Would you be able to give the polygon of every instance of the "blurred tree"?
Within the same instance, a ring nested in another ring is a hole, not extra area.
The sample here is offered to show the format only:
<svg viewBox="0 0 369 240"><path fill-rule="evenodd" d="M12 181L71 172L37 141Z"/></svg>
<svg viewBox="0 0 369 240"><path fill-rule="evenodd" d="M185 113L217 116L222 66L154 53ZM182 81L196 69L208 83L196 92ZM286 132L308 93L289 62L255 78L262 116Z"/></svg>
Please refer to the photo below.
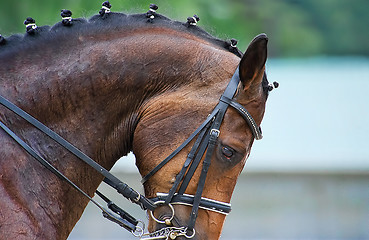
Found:
<svg viewBox="0 0 369 240"><path fill-rule="evenodd" d="M270 39L270 55L274 57L299 57L319 55L362 55L369 56L369 33L368 29L369 17L367 13L369 6L369 0L355 0L351 1L343 0L248 0L207 0L185 1L158 0L154 1L140 0L110 0L113 6L112 11L129 13L146 12L150 3L155 2L159 7L159 12L171 18L184 21L189 15L198 14L201 20L199 25L214 35L224 39L235 38L240 40L239 48L244 51L248 43L256 35L263 32L267 33ZM60 20L60 9L70 9L73 13L73 17L89 17L97 13L101 7L102 0L68 0L60 1L38 0L18 0L10 3L5 0L0 0L0 34L7 36L16 33L23 33L25 29L23 22L29 15L36 20L38 25L52 25Z"/></svg>

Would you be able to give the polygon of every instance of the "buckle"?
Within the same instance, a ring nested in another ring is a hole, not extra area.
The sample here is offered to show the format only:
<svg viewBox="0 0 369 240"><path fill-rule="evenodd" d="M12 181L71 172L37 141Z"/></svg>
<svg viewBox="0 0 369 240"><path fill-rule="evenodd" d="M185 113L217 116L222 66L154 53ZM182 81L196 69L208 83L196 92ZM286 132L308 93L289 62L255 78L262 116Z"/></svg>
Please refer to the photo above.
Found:
<svg viewBox="0 0 369 240"><path fill-rule="evenodd" d="M220 131L217 129L211 129L210 134L210 135L214 136L218 138L220 134Z"/></svg>
<svg viewBox="0 0 369 240"><path fill-rule="evenodd" d="M135 192L137 193L137 197L133 200L136 202L139 202L141 198L141 194L136 191Z"/></svg>

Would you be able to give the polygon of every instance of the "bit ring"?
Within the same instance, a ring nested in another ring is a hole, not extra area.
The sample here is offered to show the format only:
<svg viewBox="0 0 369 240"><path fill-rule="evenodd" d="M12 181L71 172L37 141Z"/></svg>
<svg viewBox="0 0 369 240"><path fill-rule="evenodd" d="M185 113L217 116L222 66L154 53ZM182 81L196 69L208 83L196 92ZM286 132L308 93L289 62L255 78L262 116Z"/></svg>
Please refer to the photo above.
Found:
<svg viewBox="0 0 369 240"><path fill-rule="evenodd" d="M155 217L153 213L154 212L150 210L149 212L152 219L156 222L160 224L167 224L168 219L164 220L160 220ZM168 203L169 208L171 209L172 213L171 217L169 219L170 223L173 219L175 214L175 212L174 208L172 204ZM158 201L154 203L156 205L163 204L166 202L164 201Z"/></svg>
<svg viewBox="0 0 369 240"><path fill-rule="evenodd" d="M190 235L187 235L187 230L189 229L186 229L186 231L184 235L186 238L190 239L194 237L196 233L195 229L192 229L192 235L188 236Z"/></svg>
<svg viewBox="0 0 369 240"><path fill-rule="evenodd" d="M133 231L133 229L131 232L134 237L137 237L141 238L143 236L145 227L145 223L143 221L139 220L138 219L138 223L141 223L142 225L142 227L141 227L137 225L136 226L136 230Z"/></svg>

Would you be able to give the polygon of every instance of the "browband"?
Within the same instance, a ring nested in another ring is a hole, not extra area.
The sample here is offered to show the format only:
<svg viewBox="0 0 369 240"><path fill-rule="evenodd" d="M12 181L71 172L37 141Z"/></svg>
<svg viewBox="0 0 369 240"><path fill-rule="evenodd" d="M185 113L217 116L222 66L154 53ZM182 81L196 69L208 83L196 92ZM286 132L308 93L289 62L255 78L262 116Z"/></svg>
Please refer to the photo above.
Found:
<svg viewBox="0 0 369 240"><path fill-rule="evenodd" d="M220 99L220 101L221 101L228 104L236 110L237 110L240 115L242 116L249 126L256 140L260 140L263 138L261 128L260 128L252 117L250 113L240 104L229 98L222 95Z"/></svg>

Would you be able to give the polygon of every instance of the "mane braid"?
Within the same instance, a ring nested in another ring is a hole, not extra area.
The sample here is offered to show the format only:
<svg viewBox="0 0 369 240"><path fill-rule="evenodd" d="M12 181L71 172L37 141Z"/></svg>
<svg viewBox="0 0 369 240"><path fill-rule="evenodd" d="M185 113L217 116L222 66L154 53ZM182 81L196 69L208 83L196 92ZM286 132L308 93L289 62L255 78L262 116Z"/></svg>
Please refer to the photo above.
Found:
<svg viewBox="0 0 369 240"><path fill-rule="evenodd" d="M126 28L138 28L147 26L152 23L155 26L161 26L182 32L186 31L211 43L231 52L240 57L242 57L242 52L232 45L232 41L225 41L217 38L209 34L209 33L197 26L190 26L186 23L172 20L162 15L156 13L155 18L153 22L148 22L146 14L133 14L127 15L123 13L110 12L109 14L99 15L93 15L90 19L80 18L73 19L73 25L66 27L60 21L51 27L47 26L38 27L36 32L31 35L26 33L25 35L17 34L5 38L6 43L0 46L0 59L19 51L29 51L34 46L38 45L43 46L54 43L57 44L62 40L86 33L93 33L95 32L120 30Z"/></svg>

